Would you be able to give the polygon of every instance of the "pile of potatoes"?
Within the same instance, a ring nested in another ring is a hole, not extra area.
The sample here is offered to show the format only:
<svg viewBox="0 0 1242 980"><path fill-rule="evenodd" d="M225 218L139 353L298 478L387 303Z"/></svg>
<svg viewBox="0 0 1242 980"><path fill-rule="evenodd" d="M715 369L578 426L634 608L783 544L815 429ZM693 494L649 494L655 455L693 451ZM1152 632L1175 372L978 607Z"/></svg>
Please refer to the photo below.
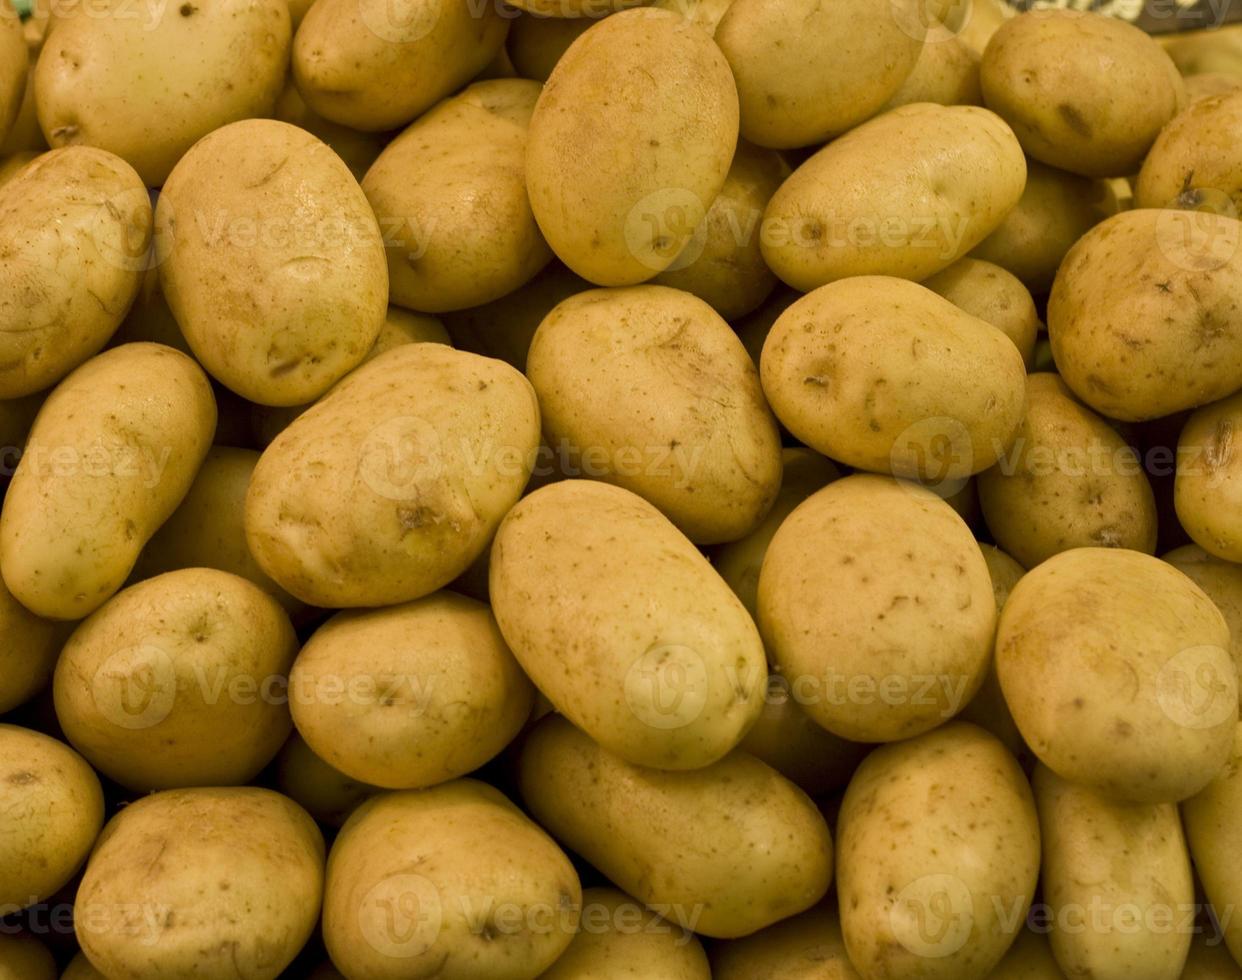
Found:
<svg viewBox="0 0 1242 980"><path fill-rule="evenodd" d="M1154 39L1121 19L1055 9L1018 14L999 0L230 0L28 0L22 10L0 6L0 980L327 980L1049 980L1242 980L1242 81L1242 26Z"/></svg>

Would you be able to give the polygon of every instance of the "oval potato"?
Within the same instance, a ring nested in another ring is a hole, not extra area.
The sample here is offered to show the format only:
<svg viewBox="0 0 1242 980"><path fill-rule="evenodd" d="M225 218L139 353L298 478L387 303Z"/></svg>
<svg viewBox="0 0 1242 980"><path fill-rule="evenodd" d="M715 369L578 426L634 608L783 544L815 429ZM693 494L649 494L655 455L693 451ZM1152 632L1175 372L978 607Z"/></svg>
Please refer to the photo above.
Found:
<svg viewBox="0 0 1242 980"><path fill-rule="evenodd" d="M1209 209L1236 218L1242 210L1242 157L1236 149L1242 140L1242 93L1242 89L1194 102L1163 127L1143 162L1134 190L1136 208L1187 208L1191 210Z"/></svg>
<svg viewBox="0 0 1242 980"><path fill-rule="evenodd" d="M917 103L934 103L944 105L981 105L982 99L979 77L980 55L957 32L932 18L927 25L927 36L913 69L896 92L885 105L886 109Z"/></svg>
<svg viewBox="0 0 1242 980"><path fill-rule="evenodd" d="M712 980L863 980L849 961L841 931L839 914L833 905L821 905L772 925L749 936L714 945L712 956Z"/></svg>
<svg viewBox="0 0 1242 980"><path fill-rule="evenodd" d="M1242 391L1223 400L1201 408L1193 413L1183 428L1178 443L1174 495L1178 520L1189 536L1207 552L1227 561L1242 562L1242 448L1236 441L1242 433Z"/></svg>
<svg viewBox="0 0 1242 980"><path fill-rule="evenodd" d="M1021 354L1025 365L1029 368L1033 361L1035 345L1042 325L1030 293L1018 278L1000 266L976 258L966 257L925 280L922 284L971 315L993 325L1011 339Z"/></svg>
<svg viewBox="0 0 1242 980"><path fill-rule="evenodd" d="M319 822L332 827L340 827L359 804L380 790L376 787L354 780L330 766L315 754L296 730L290 737L278 756L275 765L276 788L303 808Z"/></svg>
<svg viewBox="0 0 1242 980"><path fill-rule="evenodd" d="M0 937L0 980L56 980L59 976L54 958L45 945L33 936L7 930ZM7 16L0 13L0 21Z"/></svg>
<svg viewBox="0 0 1242 980"><path fill-rule="evenodd" d="M1197 584L1210 598L1224 617L1230 630L1230 651L1242 677L1242 565L1228 562L1211 555L1196 545L1186 545L1169 552L1162 557ZM1242 695L1242 679L1238 688Z"/></svg>

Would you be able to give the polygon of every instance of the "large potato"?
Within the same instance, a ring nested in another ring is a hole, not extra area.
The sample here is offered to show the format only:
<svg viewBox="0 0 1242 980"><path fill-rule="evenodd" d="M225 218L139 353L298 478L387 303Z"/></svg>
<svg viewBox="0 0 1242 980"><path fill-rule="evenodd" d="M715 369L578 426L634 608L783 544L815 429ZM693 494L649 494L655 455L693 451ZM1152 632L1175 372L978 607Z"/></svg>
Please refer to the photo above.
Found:
<svg viewBox="0 0 1242 980"><path fill-rule="evenodd" d="M289 60L291 27L287 5L279 0L224 0L220 2L138 7L125 0L102 0L58 13L33 75L40 123L51 147L81 144L112 151L132 165L149 187L162 185L177 162L196 141L228 123L270 113L282 88Z"/></svg>
<svg viewBox="0 0 1242 980"><path fill-rule="evenodd" d="M768 675L761 640L746 610L693 545L651 505L628 491L595 481L573 480L548 485L525 498L508 514L493 543L490 571L490 598L503 635L530 678L558 709L607 748L633 763L669 769L692 769L712 763L730 751L753 724L761 709Z"/></svg>
<svg viewBox="0 0 1242 980"><path fill-rule="evenodd" d="M74 906L75 931L84 953L105 975L144 980L242 975L250 980L274 980L295 957L316 925L323 891L324 847L322 835L308 815L289 799L264 788L233 787L171 790L144 797L126 806L105 828L88 863Z"/></svg>
<svg viewBox="0 0 1242 980"><path fill-rule="evenodd" d="M762 387L778 418L798 439L825 455L858 468L940 483L963 479L992 465L1011 446L1023 416L1025 370L1021 353L1005 334L922 286L890 277L864 276L829 284L796 301L775 322L764 344L761 362Z"/></svg>
<svg viewBox="0 0 1242 980"><path fill-rule="evenodd" d="M749 936L714 945L712 955L712 980L862 980L849 961L836 908L831 905L821 905L767 927Z"/></svg>
<svg viewBox="0 0 1242 980"><path fill-rule="evenodd" d="M388 145L367 173L361 185L379 221L387 251L391 302L420 311L441 312L480 305L504 297L530 280L553 257L537 227L526 193L525 164L527 125L541 88L538 83L517 78L478 82L422 116Z"/></svg>
<svg viewBox="0 0 1242 980"><path fill-rule="evenodd" d="M527 358L527 373L540 402L545 436L553 449L563 451L584 475L617 484L649 500L696 544L734 540L752 531L773 503L780 481L780 439L756 371L735 333L705 302L685 292L661 286L645 285L621 289L587 291L564 301L549 313L534 336Z"/></svg>
<svg viewBox="0 0 1242 980"><path fill-rule="evenodd" d="M80 619L102 605L126 580L143 546L183 499L209 447L216 421L216 408L207 377L190 358L165 346L131 343L100 354L71 373L47 399L36 420L0 512L0 570L9 590L28 610L52 619Z"/></svg>
<svg viewBox="0 0 1242 980"><path fill-rule="evenodd" d="M584 33L558 62L536 105L527 138L526 177L531 206L548 244L564 263L588 280L605 286L632 285L650 278L674 264L724 185L735 150L738 131L737 93L728 64L708 35L676 13L641 8L610 16ZM618 79L626 79L624 97L618 92Z"/></svg>
<svg viewBox="0 0 1242 980"><path fill-rule="evenodd" d="M1024 363L1028 368L1032 364L1036 341L1042 325L1030 293L1018 278L1000 266L978 259L967 257L923 281L923 285L973 316L991 324L1008 336L1022 355Z"/></svg>
<svg viewBox="0 0 1242 980"><path fill-rule="evenodd" d="M20 604L0 581L0 635L4 638L0 646L0 716L28 700L47 686L62 645L69 632L69 626L37 617Z"/></svg>
<svg viewBox="0 0 1242 980"><path fill-rule="evenodd" d="M1242 155L1238 148L1242 140L1242 94L1241 90L1194 102L1163 128L1145 159L1134 188L1136 206L1142 208L1205 208L1236 217L1242 209Z"/></svg>
<svg viewBox="0 0 1242 980"><path fill-rule="evenodd" d="M731 938L748 934L812 906L824 895L831 879L832 847L827 824L807 796L769 767L741 751L694 772L667 772L635 766L602 748L560 716L550 716L528 736L520 755L519 776L523 796L534 817L565 845L588 860L611 881L661 915L676 921L695 914L695 932L715 938Z"/></svg>
<svg viewBox="0 0 1242 980"><path fill-rule="evenodd" d="M388 279L380 230L370 206L345 164L328 146L298 127L272 120L249 120L221 128L196 144L172 173L158 201L156 248L163 292L196 357L213 376L247 400L270 405L296 405L312 400L362 361L379 334L387 310Z"/></svg>
<svg viewBox="0 0 1242 980"><path fill-rule="evenodd" d="M451 582L483 551L503 516L517 500L529 477L539 439L539 415L535 395L523 376L505 364L436 344L400 345L358 369L292 423L263 453L254 472L246 500L245 527L250 550L264 571L292 595L308 603L332 608L389 605L422 597Z"/></svg>
<svg viewBox="0 0 1242 980"><path fill-rule="evenodd" d="M1222 560L1206 552L1196 545L1187 545L1173 550L1163 556L1163 560L1171 564L1197 584L1208 596L1223 615L1230 630L1230 648L1233 658L1239 669L1239 688L1242 695L1242 565Z"/></svg>
<svg viewBox="0 0 1242 980"><path fill-rule="evenodd" d="M1040 844L1036 812L1024 773L998 740L972 725L957 722L909 741L876 749L862 764L845 794L838 825L838 888L844 938L852 963L865 980L906 977L928 980L983 980L1002 958L1023 923L1038 877Z"/></svg>
<svg viewBox="0 0 1242 980"><path fill-rule="evenodd" d="M3 807L0 811L0 865L5 871L0 880L0 909L5 915L47 899L65 885L86 859L103 823L104 803L99 780L88 764L64 743L37 732L7 724L0 724L0 783L4 788Z"/></svg>
<svg viewBox="0 0 1242 980"><path fill-rule="evenodd" d="M987 565L969 529L948 504L929 491L885 477L857 475L839 480L807 499L785 520L771 542L760 574L757 618L768 650L803 708L826 729L848 740L875 742L905 738L934 728L959 711L976 692L987 670L997 615Z"/></svg>
<svg viewBox="0 0 1242 980"><path fill-rule="evenodd" d="M348 820L334 843L329 859L323 921L324 942L334 962L345 975L376 980L478 980L534 980L570 943L578 927L582 896L574 866L550 838L495 788L472 780L459 780L430 789L383 794L361 805Z"/></svg>
<svg viewBox="0 0 1242 980"><path fill-rule="evenodd" d="M1191 538L1207 552L1227 561L1242 562L1242 445L1238 441L1242 434L1242 391L1230 397L1197 410L1186 423L1179 437L1175 486L1175 503L1178 520Z"/></svg>
<svg viewBox="0 0 1242 980"><path fill-rule="evenodd" d="M275 783L280 792L296 802L322 824L339 828L358 805L378 791L377 787L354 780L330 766L315 754L300 735L294 731L278 756L275 765Z"/></svg>
<svg viewBox="0 0 1242 980"><path fill-rule="evenodd" d="M4 142L18 116L26 90L29 61L21 21L6 9L0 11L0 145Z"/></svg>
<svg viewBox="0 0 1242 980"><path fill-rule="evenodd" d="M139 289L151 232L151 205L139 177L123 160L103 151L83 147L58 150L40 156L0 188L0 398L11 399L47 388L101 349L124 318Z"/></svg>
<svg viewBox="0 0 1242 980"><path fill-rule="evenodd" d="M1033 10L1005 22L989 42L981 63L981 83L985 104L1009 122L1027 154L1047 164L1087 176L1114 177L1134 173L1163 125L1179 111L1186 101L1185 85L1168 55L1148 34L1120 19L1072 10Z"/></svg>
<svg viewBox="0 0 1242 980"><path fill-rule="evenodd" d="M1229 652L1228 624L1205 593L1177 569L1150 556L1120 549L1080 548L1060 553L1026 574L1015 586L1001 614L996 641L996 667L1006 701L1025 740L1042 762L1060 776L1118 800L1147 803L1177 801L1192 795L1214 778L1227 759L1238 710L1237 672Z"/></svg>

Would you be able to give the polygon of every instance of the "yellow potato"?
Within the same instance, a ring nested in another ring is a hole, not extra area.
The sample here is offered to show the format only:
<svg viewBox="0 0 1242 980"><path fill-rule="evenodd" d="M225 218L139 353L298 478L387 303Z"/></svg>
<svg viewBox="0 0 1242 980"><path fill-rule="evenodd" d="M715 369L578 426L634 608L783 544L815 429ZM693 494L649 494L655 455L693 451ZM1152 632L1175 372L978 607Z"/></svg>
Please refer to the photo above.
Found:
<svg viewBox="0 0 1242 980"><path fill-rule="evenodd" d="M295 730L278 756L275 765L276 788L305 809L318 821L331 827L340 827L356 807L366 799L378 792L378 788L352 779L330 766L315 754Z"/></svg>
<svg viewBox="0 0 1242 980"><path fill-rule="evenodd" d="M0 634L5 640L0 646L0 716L33 697L47 686L62 646L69 633L68 625L39 618L19 604L0 581Z"/></svg>
<svg viewBox="0 0 1242 980"><path fill-rule="evenodd" d="M1171 564L1197 584L1210 598L1224 617L1230 630L1230 651L1242 677L1242 565L1225 561L1209 554L1196 545L1188 545L1172 550L1163 556L1163 560ZM1242 693L1242 680L1239 685Z"/></svg>
<svg viewBox="0 0 1242 980"><path fill-rule="evenodd" d="M1242 156L1237 151L1242 138L1242 89L1235 91L1194 102L1161 130L1144 161L1135 186L1135 204L1141 208L1186 208L1192 210L1208 209L1236 218L1242 208Z"/></svg>
<svg viewBox="0 0 1242 980"><path fill-rule="evenodd" d="M34 151L23 151L0 157L0 187L14 178L29 163L36 159L40 154Z"/></svg>
<svg viewBox="0 0 1242 980"><path fill-rule="evenodd" d="M1216 28L1170 35L1163 39L1163 45L1181 73L1191 77L1209 72L1222 72L1242 77L1242 25L1235 24Z"/></svg>
<svg viewBox="0 0 1242 980"><path fill-rule="evenodd" d="M1042 326L1031 294L1018 278L1000 266L978 259L967 257L923 281L923 285L973 316L991 324L1008 336L1020 352L1027 368L1032 364L1037 337Z"/></svg>
<svg viewBox="0 0 1242 980"><path fill-rule="evenodd" d="M762 348L774 323L785 310L802 295L779 282L774 292L760 307L735 323L734 327L756 367L760 365Z"/></svg>
<svg viewBox="0 0 1242 980"><path fill-rule="evenodd" d="M1227 561L1242 562L1242 456L1236 443L1242 428L1242 392L1199 409L1192 414L1182 430L1178 443L1175 488L1175 503L1178 520L1191 538L1207 552Z"/></svg>
<svg viewBox="0 0 1242 980"><path fill-rule="evenodd" d="M287 82L273 110L273 118L296 126L309 132L330 147L346 164L357 181L361 182L364 176L384 148L386 142L381 135L359 131L326 119L311 110L290 77ZM294 12L292 4L290 10Z"/></svg>
<svg viewBox="0 0 1242 980"><path fill-rule="evenodd" d="M1051 951L1051 947L1045 935L1026 928L1021 930L1017 938L1004 958L988 976L988 980L1065 980L1065 976L1061 971Z"/></svg>
<svg viewBox="0 0 1242 980"><path fill-rule="evenodd" d="M715 945L712 954L712 980L861 980L861 976L850 963L841 933L840 921L836 908L830 905L822 905L772 925L749 936Z"/></svg>
<svg viewBox="0 0 1242 980"><path fill-rule="evenodd" d="M733 0L655 0L650 5L657 8L676 12L714 37L718 27L725 14L732 5Z"/></svg>
<svg viewBox="0 0 1242 980"><path fill-rule="evenodd" d="M0 477L9 477L13 475L34 420L45 398L43 393L36 394L15 399L0 400Z"/></svg>
<svg viewBox="0 0 1242 980"><path fill-rule="evenodd" d="M928 26L928 33L913 70L886 104L885 109L916 103L935 103L943 105L980 105L982 101L979 76L980 55L954 31L934 19Z"/></svg>
<svg viewBox="0 0 1242 980"><path fill-rule="evenodd" d="M1211 72L1203 74L1191 75L1185 79L1188 104L1192 104L1202 99L1228 94L1242 90L1242 73L1236 74L1229 74L1222 72Z"/></svg>
<svg viewBox="0 0 1242 980"><path fill-rule="evenodd" d="M0 154L7 155L26 152L41 153L49 148L39 124L35 94L34 75L35 61L38 53L32 51L25 80L23 96L15 118L9 128L7 137L0 139ZM33 17L26 25L33 24Z"/></svg>
<svg viewBox="0 0 1242 980"><path fill-rule="evenodd" d="M519 76L541 82L546 82L558 62L572 43L595 23L597 19L590 17L567 18L523 13L512 20L507 42L507 51Z"/></svg>
<svg viewBox="0 0 1242 980"><path fill-rule="evenodd" d="M33 936L12 931L8 926L0 935L0 980L57 980L58 974L55 960L45 945ZM0 26L6 20L5 15L0 12ZM67 973L63 976L72 976Z"/></svg>
<svg viewBox="0 0 1242 980"><path fill-rule="evenodd" d="M1242 980L1242 970L1230 954L1228 948L1222 944L1214 941L1215 937L1207 934L1205 930L1194 937L1181 980Z"/></svg>
<svg viewBox="0 0 1242 980"><path fill-rule="evenodd" d="M511 5L516 9L532 15L550 18L593 20L630 7L642 5L643 0L517 0Z"/></svg>
<svg viewBox="0 0 1242 980"><path fill-rule="evenodd" d="M21 22L7 6L0 10L0 144L5 141L18 116L26 89L29 60Z"/></svg>

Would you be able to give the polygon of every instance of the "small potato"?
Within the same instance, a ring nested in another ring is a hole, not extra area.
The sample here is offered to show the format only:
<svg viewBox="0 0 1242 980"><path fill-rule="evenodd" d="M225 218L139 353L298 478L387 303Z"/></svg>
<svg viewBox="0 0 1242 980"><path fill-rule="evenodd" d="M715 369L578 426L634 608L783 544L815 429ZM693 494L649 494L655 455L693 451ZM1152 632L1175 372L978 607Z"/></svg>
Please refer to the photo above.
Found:
<svg viewBox="0 0 1242 980"><path fill-rule="evenodd" d="M379 334L387 307L388 279L380 230L365 197L342 160L324 143L297 127L271 120L249 120L221 128L202 140L179 163L160 195L156 215L156 252L164 295L195 355L213 376L245 399L267 405L296 405L314 399L361 362Z"/></svg>
<svg viewBox="0 0 1242 980"><path fill-rule="evenodd" d="M427 112L391 142L368 171L361 185L384 232L392 303L434 313L481 305L506 296L529 281L553 257L536 224L526 192L525 166L527 125L542 88L538 83L515 78L478 82Z"/></svg>
<svg viewBox="0 0 1242 980"><path fill-rule="evenodd" d="M564 446L584 474L622 486L652 502L691 540L703 544L734 540L753 530L771 506L780 483L780 440L756 372L734 332L705 302L687 293L665 287L647 285L622 289L593 290L573 296L552 310L535 333L527 359L527 374L540 401L545 436L553 447Z"/></svg>
<svg viewBox="0 0 1242 980"><path fill-rule="evenodd" d="M29 60L20 19L8 11L0 11L0 144L6 139L18 116L26 89Z"/></svg>
<svg viewBox="0 0 1242 980"><path fill-rule="evenodd" d="M107 978L93 966L83 953L79 951L73 958L60 976L60 980L107 980Z"/></svg>
<svg viewBox="0 0 1242 980"><path fill-rule="evenodd" d="M595 481L569 480L549 485L525 497L506 517L492 545L489 595L503 635L529 677L560 711L613 752L634 763L668 769L692 769L713 763L735 747L760 713L768 675L761 640L746 610L694 546L650 504L628 491Z"/></svg>
<svg viewBox="0 0 1242 980"><path fill-rule="evenodd" d="M863 980L849 961L841 931L840 920L836 908L830 905L822 905L772 925L749 936L715 945L712 954L712 980Z"/></svg>
<svg viewBox="0 0 1242 980"><path fill-rule="evenodd" d="M1169 552L1163 556L1163 560L1171 564L1197 584L1210 598L1224 617L1230 630L1230 648L1232 656L1239 669L1239 677L1242 679L1242 565L1225 561L1209 554L1196 545L1186 545ZM1242 680L1238 687L1242 693Z"/></svg>
<svg viewBox="0 0 1242 980"><path fill-rule="evenodd" d="M1026 153L1046 164L1090 177L1122 177L1135 171L1163 125L1186 104L1185 86L1171 59L1151 36L1120 19L1079 10L1031 10L1002 24L987 46L981 65L981 83L985 104L1009 123Z"/></svg>
<svg viewBox="0 0 1242 980"><path fill-rule="evenodd" d="M805 794L759 760L740 752L693 772L667 772L635 766L605 750L558 715L544 719L525 740L519 763L519 778L524 801L539 823L619 886L657 912L677 921L696 914L695 932L717 939L744 936L814 905L824 896L832 876L832 844L826 822Z"/></svg>
<svg viewBox="0 0 1242 980"><path fill-rule="evenodd" d="M150 187L162 186L178 160L201 138L230 122L270 114L282 87L289 60L291 29L287 5L279 0L223 0L211 3L134 7L125 0L102 0L58 13L33 75L41 126L51 146L86 145L108 150L128 162ZM226 168L230 177L242 178L234 168Z"/></svg>
<svg viewBox="0 0 1242 980"><path fill-rule="evenodd" d="M122 586L146 542L180 504L208 450L216 422L216 408L208 380L199 367L184 354L156 344L129 344L98 355L71 373L46 400L36 420L0 512L0 570L10 592L32 612L51 619L81 619L98 608Z"/></svg>
<svg viewBox="0 0 1242 980"><path fill-rule="evenodd" d="M1033 361L1035 345L1042 325L1030 293L1018 278L1000 266L982 260L966 257L923 281L923 285L973 316L991 324L1008 336L1020 352L1028 369Z"/></svg>
<svg viewBox="0 0 1242 980"><path fill-rule="evenodd" d="M1235 75L1219 72L1209 73L1189 76L1185 80L1187 92L1187 104L1192 104L1202 99L1228 94L1242 90L1242 73Z"/></svg>
<svg viewBox="0 0 1242 980"><path fill-rule="evenodd" d="M133 801L108 823L93 851L75 900L75 929L83 951L104 975L149 980L202 976L242 976L256 980L274 980L295 957L315 928L323 892L324 844L320 830L299 806L271 790L248 787L173 789Z"/></svg>
<svg viewBox="0 0 1242 980"><path fill-rule="evenodd" d="M973 725L954 723L911 740L878 748L863 762L845 794L838 823L838 888L844 939L854 966L864 978L917 977L927 980L983 980L1001 960L1020 927L1034 891L1039 868L1040 840L1036 813L1025 775L999 741Z"/></svg>
<svg viewBox="0 0 1242 980"><path fill-rule="evenodd" d="M980 105L982 101L979 77L980 54L956 33L933 19L928 25L928 35L913 69L897 91L886 103L885 109L917 103L934 103L944 105Z"/></svg>
<svg viewBox="0 0 1242 980"><path fill-rule="evenodd" d="M1020 351L999 329L973 316L923 286L891 277L865 276L832 283L796 301L778 319L765 341L761 362L762 388L781 422L801 441L829 457L858 468L939 483L961 480L992 465L1013 444L1023 413L1025 371Z"/></svg>
<svg viewBox="0 0 1242 980"><path fill-rule="evenodd" d="M1237 672L1228 650L1230 639L1226 621L1205 593L1185 575L1154 557L1120 549L1080 548L1060 553L1026 574L1013 590L1001 614L996 641L996 667L1005 697L1022 735L1041 762L1058 775L1116 800L1140 803L1176 802L1200 791L1225 764L1237 718Z"/></svg>
<svg viewBox="0 0 1242 980"><path fill-rule="evenodd" d="M782 283L760 307L737 322L734 327L753 362L758 369L760 364L763 345L775 322L784 311L803 295L786 286Z"/></svg>
<svg viewBox="0 0 1242 980"><path fill-rule="evenodd" d="M23 151L0 157L0 188L19 174L26 166L41 154L34 151Z"/></svg>
<svg viewBox="0 0 1242 980"><path fill-rule="evenodd" d="M654 7L675 12L702 29L714 38L719 25L725 14L732 5L733 0L655 0L650 5Z"/></svg>
<svg viewBox="0 0 1242 980"><path fill-rule="evenodd" d="M1240 90L1194 102L1163 128L1144 161L1135 186L1135 205L1140 208L1185 208L1193 211L1207 209L1236 218L1242 208L1242 154L1237 150L1242 139L1242 94Z"/></svg>
<svg viewBox="0 0 1242 980"><path fill-rule="evenodd" d="M517 0L511 5L516 9L532 15L549 18L593 20L627 8L642 5L643 0Z"/></svg>
<svg viewBox="0 0 1242 980"><path fill-rule="evenodd" d="M61 648L70 631L68 625L39 618L23 607L0 581L0 634L4 639L0 646L0 716L27 701L47 686Z"/></svg>
<svg viewBox="0 0 1242 980"><path fill-rule="evenodd" d="M992 232L1021 197L1026 173L1024 156L1011 130L997 115L979 107L918 104L896 108L860 126L826 146L800 166L772 197L764 216L761 242L765 261L784 282L803 292L851 276L886 275L921 280L953 264Z"/></svg>
<svg viewBox="0 0 1242 980"><path fill-rule="evenodd" d="M473 780L459 780L430 789L382 794L362 804L348 820L334 843L329 859L323 921L324 942L335 964L346 976L386 980L479 980L534 980L567 948L577 929L583 896L574 867L553 841L495 788Z"/></svg>
<svg viewBox="0 0 1242 980"><path fill-rule="evenodd" d="M1181 73L1186 76L1195 76L1210 72L1222 72L1242 77L1242 25L1225 25L1217 28L1169 35L1162 41L1165 49Z"/></svg>
<svg viewBox="0 0 1242 980"><path fill-rule="evenodd" d="M595 17L566 18L523 13L512 20L507 42L507 51L519 77L546 82L558 62L574 41L597 22Z"/></svg>
<svg viewBox="0 0 1242 980"><path fill-rule="evenodd" d="M0 980L56 980L59 976L54 958L45 945L33 936L12 931L8 926L0 935ZM7 15L0 13L0 27L5 22Z"/></svg>
<svg viewBox="0 0 1242 980"><path fill-rule="evenodd" d="M102 348L125 316L138 291L151 234L151 205L140 178L123 160L100 150L78 147L45 153L0 187L0 319L0 398L12 399L48 388Z"/></svg>
<svg viewBox="0 0 1242 980"><path fill-rule="evenodd" d="M4 786L4 805L0 812L0 866L5 870L0 882L0 907L6 914L49 898L68 882L86 859L103 823L104 803L99 780L88 764L64 743L37 732L7 724L0 724L0 785Z"/></svg>
<svg viewBox="0 0 1242 980"><path fill-rule="evenodd" d="M345 162L354 178L360 182L385 147L385 141L382 135L362 132L326 119L314 112L306 103L293 81L289 78L273 110L273 118L305 130L326 144Z"/></svg>
<svg viewBox="0 0 1242 980"><path fill-rule="evenodd" d="M301 806L320 823L339 828L358 805L379 791L376 787L354 780L330 766L315 754L295 730L278 756L275 765L276 788Z"/></svg>
<svg viewBox="0 0 1242 980"><path fill-rule="evenodd" d="M997 616L987 566L970 530L950 507L930 491L889 478L856 474L837 481L807 499L780 525L764 560L758 591L758 623L768 651L810 717L834 734L853 741L876 742L905 738L938 726L960 710L974 694L986 673Z"/></svg>
<svg viewBox="0 0 1242 980"><path fill-rule="evenodd" d="M1023 928L1006 955L991 973L987 975L987 980L1065 980L1065 976L1056 962L1046 935Z"/></svg>
<svg viewBox="0 0 1242 980"><path fill-rule="evenodd" d="M1215 938L1206 930L1193 937L1190 952L1180 980L1242 980L1242 969L1233 958L1225 944L1211 942Z"/></svg>
<svg viewBox="0 0 1242 980"><path fill-rule="evenodd" d="M34 71L37 52L32 52L28 70L25 81L25 90L15 118L5 139L0 140L0 154L9 155L28 152L40 154L49 148L39 124L34 87ZM33 24L33 17L26 25Z"/></svg>
<svg viewBox="0 0 1242 980"><path fill-rule="evenodd" d="M530 475L539 441L539 412L534 393L526 379L505 364L436 344L400 345L358 369L292 423L264 452L254 471L246 502L245 523L248 546L262 569L287 591L304 602L330 608L391 605L428 595L457 578L485 548L504 514L518 499Z"/></svg>
<svg viewBox="0 0 1242 980"><path fill-rule="evenodd" d="M397 9L386 0L329 0L314 3L303 19L292 46L292 75L307 105L321 117L362 132L380 132L402 126L472 79L502 50L509 23L498 4L473 5L463 0L416 0Z"/></svg>
<svg viewBox="0 0 1242 980"><path fill-rule="evenodd" d="M642 8L610 16L584 33L558 62L537 103L527 136L526 178L532 211L550 247L570 269L598 285L617 286L641 283L674 264L725 184L737 142L738 124L737 92L727 61L705 33L675 13ZM618 99L618 78L629 79L624 99ZM582 106L596 106L600 111L584 112Z"/></svg>
<svg viewBox="0 0 1242 980"><path fill-rule="evenodd" d="M1207 552L1227 561L1242 562L1242 455L1235 443L1242 429L1242 392L1197 410L1185 424L1178 441L1175 503L1178 520L1191 538Z"/></svg>

